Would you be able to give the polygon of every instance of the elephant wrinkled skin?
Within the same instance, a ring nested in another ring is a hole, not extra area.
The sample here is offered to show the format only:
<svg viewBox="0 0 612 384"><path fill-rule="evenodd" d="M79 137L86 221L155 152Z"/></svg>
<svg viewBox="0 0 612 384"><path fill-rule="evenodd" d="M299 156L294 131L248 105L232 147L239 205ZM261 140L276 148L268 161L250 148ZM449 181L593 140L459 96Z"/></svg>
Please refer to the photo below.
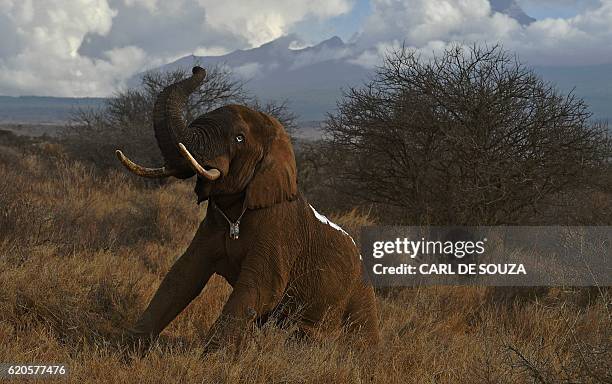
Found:
<svg viewBox="0 0 612 384"><path fill-rule="evenodd" d="M185 100L203 81L206 71L196 66L191 77L168 87L158 96L153 113L154 128L166 165L160 168L145 168L132 162L118 150L117 156L129 170L143 177L163 177L174 176L182 179L197 176L195 191L199 202L208 200L207 213L188 248L168 272L148 306L130 333L137 340L152 340L202 291L213 272L223 276L234 288L220 316L210 330L208 341L213 347L237 342L249 323L262 323L272 315L276 318L291 318L305 334L312 334L323 322L332 328L344 326L355 332L368 344L376 344L379 339L374 289L363 277L358 250L348 234L316 212L297 190L295 159L289 138L281 124L270 116L239 105L224 106L201 116L186 127L182 117ZM230 222L240 221L238 239L230 238Z"/></svg>

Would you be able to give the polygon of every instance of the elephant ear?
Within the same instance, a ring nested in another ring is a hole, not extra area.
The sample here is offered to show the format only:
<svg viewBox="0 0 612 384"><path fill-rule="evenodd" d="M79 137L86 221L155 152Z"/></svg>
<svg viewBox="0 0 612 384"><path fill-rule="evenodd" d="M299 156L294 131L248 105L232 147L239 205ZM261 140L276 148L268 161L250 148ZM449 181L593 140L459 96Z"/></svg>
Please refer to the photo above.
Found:
<svg viewBox="0 0 612 384"><path fill-rule="evenodd" d="M295 199L297 192L297 179L295 158L291 143L289 138L280 124L267 117L266 120L274 126L274 136L268 144L262 159L259 164L251 181L247 187L246 192L246 199L248 208L252 209L268 207L281 202Z"/></svg>

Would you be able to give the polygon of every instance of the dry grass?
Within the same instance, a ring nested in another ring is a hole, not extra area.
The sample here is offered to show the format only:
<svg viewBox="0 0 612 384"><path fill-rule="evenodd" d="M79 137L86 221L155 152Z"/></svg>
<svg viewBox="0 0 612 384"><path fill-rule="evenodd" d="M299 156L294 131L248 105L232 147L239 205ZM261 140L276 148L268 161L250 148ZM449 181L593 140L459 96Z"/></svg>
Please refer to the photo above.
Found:
<svg viewBox="0 0 612 384"><path fill-rule="evenodd" d="M607 293L592 290L550 289L535 299L506 300L500 305L486 288L448 287L391 290L379 296L382 342L379 348L364 352L350 347L343 338L321 341L293 340L288 332L271 326L253 330L243 350L236 352L226 350L203 355L203 337L219 312L231 288L220 278L215 277L200 296L172 323L147 357L126 356L116 341L121 329L134 321L156 289L164 273L188 243L204 211L195 206L191 185L177 181L156 189L144 189L121 171L102 177L88 167L67 159L57 145L42 145L34 151L0 146L0 337L0 362L39 363L66 363L71 371L67 382L182 383L208 382L255 383L421 383L612 382L612 325ZM353 232L371 220L365 214L355 211L331 217Z"/></svg>

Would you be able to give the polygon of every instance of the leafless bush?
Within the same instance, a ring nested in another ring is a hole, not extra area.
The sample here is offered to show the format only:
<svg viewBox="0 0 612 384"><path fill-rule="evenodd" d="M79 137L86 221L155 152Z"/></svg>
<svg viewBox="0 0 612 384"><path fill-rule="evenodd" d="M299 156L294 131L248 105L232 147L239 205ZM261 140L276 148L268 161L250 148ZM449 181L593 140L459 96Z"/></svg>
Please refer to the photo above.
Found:
<svg viewBox="0 0 612 384"><path fill-rule="evenodd" d="M350 88L339 103L337 113L329 115L326 125L327 153L334 168L333 187L359 203L374 204L385 221L419 224L499 224L524 223L548 205L551 197L562 192L593 184L594 177L610 156L610 143L605 125L589 123L591 115L583 101L572 94L562 94L500 47L473 46L468 48L456 46L427 61L414 51L402 48L389 54L371 81L362 87Z"/></svg>

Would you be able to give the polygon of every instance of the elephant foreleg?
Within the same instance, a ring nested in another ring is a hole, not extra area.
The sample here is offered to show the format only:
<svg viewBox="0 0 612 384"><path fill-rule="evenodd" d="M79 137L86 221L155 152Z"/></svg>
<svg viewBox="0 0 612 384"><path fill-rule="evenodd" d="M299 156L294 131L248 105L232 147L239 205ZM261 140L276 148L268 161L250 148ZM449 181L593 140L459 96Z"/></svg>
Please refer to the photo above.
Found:
<svg viewBox="0 0 612 384"><path fill-rule="evenodd" d="M178 259L164 278L158 289L149 304L132 329L132 335L141 338L154 338L201 292L213 273L213 267L210 261L195 250L192 243L188 250Z"/></svg>
<svg viewBox="0 0 612 384"><path fill-rule="evenodd" d="M212 327L209 333L209 347L213 349L220 345L233 344L239 343L245 330L259 317L269 312L277 306L281 299L287 283L286 267L279 262L275 254L268 254L267 257L252 257L243 264L240 275L228 300L224 307L221 315Z"/></svg>

